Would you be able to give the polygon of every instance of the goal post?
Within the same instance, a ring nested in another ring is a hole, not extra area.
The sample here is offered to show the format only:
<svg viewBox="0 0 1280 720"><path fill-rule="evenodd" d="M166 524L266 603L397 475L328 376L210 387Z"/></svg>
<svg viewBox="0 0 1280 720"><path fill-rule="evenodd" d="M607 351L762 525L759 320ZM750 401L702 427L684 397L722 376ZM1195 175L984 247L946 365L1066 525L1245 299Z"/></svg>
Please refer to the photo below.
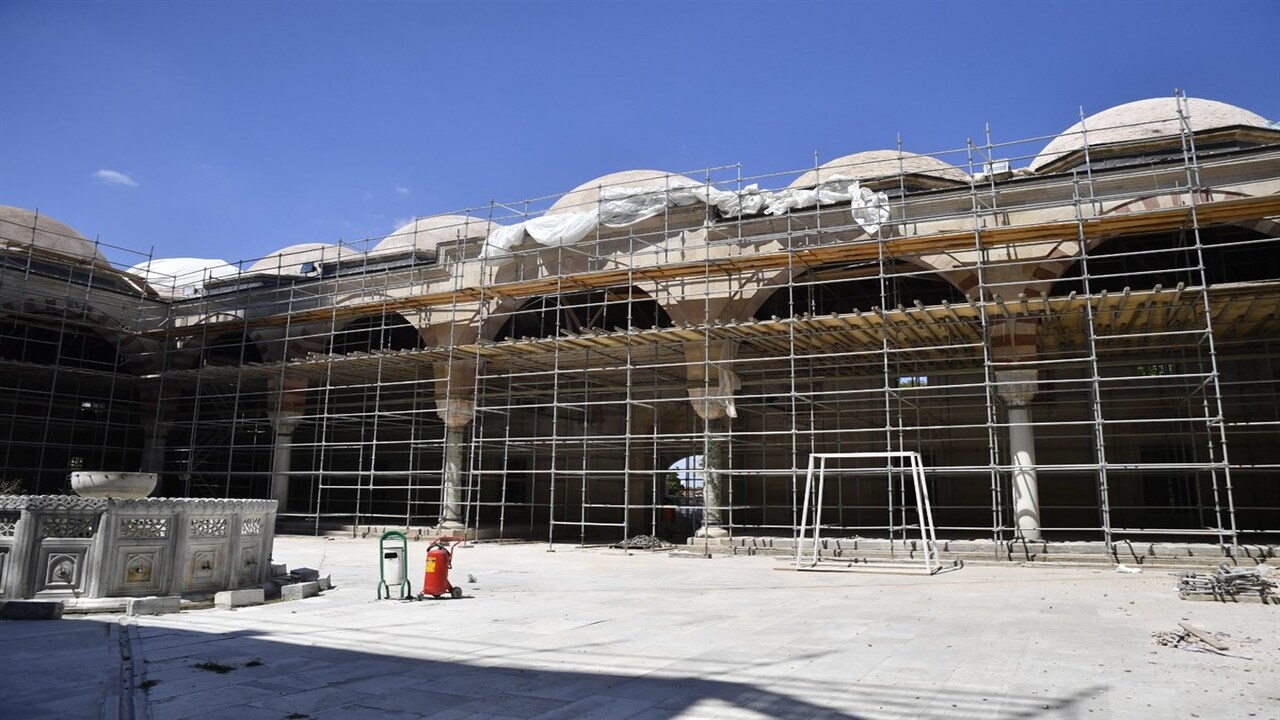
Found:
<svg viewBox="0 0 1280 720"><path fill-rule="evenodd" d="M823 560L820 556L822 524L821 520L828 476L844 473L854 468L840 467L840 460L859 460L882 459L886 462L882 468L856 467L859 472L882 469L889 473L910 473L915 491L917 517L924 568L929 575L940 571L935 528L925 475L925 469L919 453L912 451L892 451L887 452L825 453L810 453L797 538L795 565L797 570L813 569ZM894 465L895 459L901 465Z"/></svg>

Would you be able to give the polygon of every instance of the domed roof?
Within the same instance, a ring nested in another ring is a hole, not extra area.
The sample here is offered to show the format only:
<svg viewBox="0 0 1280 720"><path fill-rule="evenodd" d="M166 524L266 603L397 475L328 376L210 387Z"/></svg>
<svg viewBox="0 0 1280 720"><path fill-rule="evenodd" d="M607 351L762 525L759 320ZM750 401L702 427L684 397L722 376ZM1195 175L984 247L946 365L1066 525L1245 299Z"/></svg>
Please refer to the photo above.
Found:
<svg viewBox="0 0 1280 720"><path fill-rule="evenodd" d="M376 253L408 249L414 249L420 251L433 251L442 243L468 239L484 239L492 229L496 229L499 225L488 220L459 215L440 215L431 217L420 218L401 227L376 244L369 252Z"/></svg>
<svg viewBox="0 0 1280 720"><path fill-rule="evenodd" d="M631 170L605 175L582 184L565 194L546 211L545 215L552 215L573 212L589 212L598 208L601 188L611 187L618 188L638 188L654 190L662 190L675 187L700 186L698 182L686 177L655 170Z"/></svg>
<svg viewBox="0 0 1280 720"><path fill-rule="evenodd" d="M209 280L237 274L237 268L219 259L187 258L157 258L133 266L126 272L143 277L149 286L163 296L174 298L183 297L188 289L200 288Z"/></svg>
<svg viewBox="0 0 1280 720"><path fill-rule="evenodd" d="M322 243L304 243L289 246L270 254L249 266L246 273L272 273L284 275L301 275L311 271L303 266L324 261L339 259L339 246Z"/></svg>
<svg viewBox="0 0 1280 720"><path fill-rule="evenodd" d="M1177 136L1181 129L1177 98L1168 97L1140 100L1113 107L1090 116L1072 126L1049 142L1029 166L1031 170L1037 171L1059 159L1084 148L1086 136L1090 147L1107 144L1146 140L1166 136ZM1186 98L1187 114L1192 132L1235 126L1272 127L1264 118L1241 108L1217 101L1197 98Z"/></svg>
<svg viewBox="0 0 1280 720"><path fill-rule="evenodd" d="M88 260L96 265L108 266L108 262L93 242L89 241L72 228L47 216L26 209L0 205L0 244L29 245L69 256Z"/></svg>
<svg viewBox="0 0 1280 720"><path fill-rule="evenodd" d="M812 187L837 175L861 181L895 177L902 175L920 175L961 184L968 184L969 179L966 172L933 157L894 150L874 150L855 153L835 159L805 173L791 183L789 187Z"/></svg>

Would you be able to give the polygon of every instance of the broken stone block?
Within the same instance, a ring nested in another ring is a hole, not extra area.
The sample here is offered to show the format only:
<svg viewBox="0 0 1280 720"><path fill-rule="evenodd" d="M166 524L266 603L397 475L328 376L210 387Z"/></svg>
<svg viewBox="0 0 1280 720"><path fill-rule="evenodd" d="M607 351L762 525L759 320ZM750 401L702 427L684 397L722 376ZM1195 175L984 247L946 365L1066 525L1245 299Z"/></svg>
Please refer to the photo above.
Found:
<svg viewBox="0 0 1280 720"><path fill-rule="evenodd" d="M0 618L8 620L58 620L62 618L63 606L62 602L54 601L17 600L0 602Z"/></svg>
<svg viewBox="0 0 1280 720"><path fill-rule="evenodd" d="M315 596L319 594L320 590L318 582L304 582L283 586L281 589L281 598L284 600L298 600Z"/></svg>
<svg viewBox="0 0 1280 720"><path fill-rule="evenodd" d="M265 600L264 589L256 588L218 592L214 597L214 604L216 608L225 609L263 604Z"/></svg>
<svg viewBox="0 0 1280 720"><path fill-rule="evenodd" d="M177 596L153 597L129 598L126 607L126 614L130 616L147 615L157 615L175 613L179 612L181 608L181 598Z"/></svg>
<svg viewBox="0 0 1280 720"><path fill-rule="evenodd" d="M331 578L331 575L327 575L318 580L320 591L332 590L333 586Z"/></svg>
<svg viewBox="0 0 1280 720"><path fill-rule="evenodd" d="M309 568L299 568L289 572L290 578L296 583L302 583L319 581L319 571Z"/></svg>

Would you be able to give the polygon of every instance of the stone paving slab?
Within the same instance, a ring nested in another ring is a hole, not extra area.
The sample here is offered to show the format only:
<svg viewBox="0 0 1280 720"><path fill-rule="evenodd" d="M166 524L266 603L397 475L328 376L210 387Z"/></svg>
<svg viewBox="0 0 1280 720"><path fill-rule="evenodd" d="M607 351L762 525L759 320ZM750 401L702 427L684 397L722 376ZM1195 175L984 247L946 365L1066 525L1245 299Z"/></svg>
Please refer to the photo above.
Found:
<svg viewBox="0 0 1280 720"><path fill-rule="evenodd" d="M464 586L466 598L422 602L376 601L377 540L279 537L274 559L333 575L337 588L303 601L135 618L150 715L155 720L329 718L919 718L1280 718L1280 615L1274 607L1179 602L1171 575L1159 572L1128 575L1095 568L972 567L932 577L842 573L776 572L777 558L734 556L692 560L653 554L538 544L460 547L450 579ZM11 674L0 688L0 717L105 718L102 702L118 690L120 646L115 616L90 616L45 623L0 622L0 663ZM1252 660L1157 647L1150 633L1172 630L1184 619L1208 631L1228 633L1232 653ZM421 578L427 542L410 543L410 578ZM227 667L222 674L196 667L203 662Z"/></svg>

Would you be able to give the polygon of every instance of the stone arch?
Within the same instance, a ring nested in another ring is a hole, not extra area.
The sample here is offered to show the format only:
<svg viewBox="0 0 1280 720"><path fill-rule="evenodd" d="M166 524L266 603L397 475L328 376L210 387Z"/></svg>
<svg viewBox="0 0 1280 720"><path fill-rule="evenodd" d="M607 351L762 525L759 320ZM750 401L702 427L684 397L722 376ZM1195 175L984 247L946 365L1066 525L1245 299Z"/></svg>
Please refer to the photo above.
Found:
<svg viewBox="0 0 1280 720"><path fill-rule="evenodd" d="M1043 247L1041 259L1034 264L1015 268L1022 273L1022 291L1029 297L1042 297L1079 260L1080 244L1075 238L1064 238ZM1194 199L1188 192L1161 193L1118 202L1102 212L1102 216L1132 213L1139 213L1189 207L1191 203L1200 204L1234 199L1247 196L1239 192L1216 190L1205 190L1195 193ZM976 269L966 268L955 273L957 286L967 294L979 285L979 275ZM1123 236L1101 236L1087 239L1084 247L1087 252ZM988 266L987 272L999 272L997 263ZM1018 293L1001 293L1008 297Z"/></svg>
<svg viewBox="0 0 1280 720"><path fill-rule="evenodd" d="M747 316L766 321L772 316L785 317L807 313L819 315L851 312L854 307L863 311L883 305L879 296L878 261L831 268L813 268L794 273L787 271L776 273L751 296L743 308ZM898 263L923 270L888 275L891 296L887 299L890 309L899 304L910 306L916 299L927 305L937 304L944 300L954 302L963 301L963 294L951 280L949 274L941 272L924 262L913 258L902 258ZM799 291L793 294L794 313L777 306L789 284ZM849 293L855 284L876 283L875 298L868 292Z"/></svg>
<svg viewBox="0 0 1280 720"><path fill-rule="evenodd" d="M425 346L424 340L416 326L401 314L393 311L379 314L364 315L349 320L327 338L327 351L331 354L345 355L355 352L371 352L381 350L399 350L420 349Z"/></svg>
<svg viewBox="0 0 1280 720"><path fill-rule="evenodd" d="M140 374L157 370L159 365L155 353L150 351L145 342L124 327L119 320L100 311L88 304L62 298L29 298L0 305L0 316L10 316L15 324L21 323L23 317L53 317L67 319L84 326L82 333L91 334L112 345L120 357L119 368L131 373Z"/></svg>
<svg viewBox="0 0 1280 720"><path fill-rule="evenodd" d="M497 341L527 337L550 337L565 333L577 333L593 328L611 331L616 327L633 327L645 329L655 326L672 326L671 317L657 299L638 287L628 286L593 290L584 292L537 296L526 300L519 309L505 314L505 319L492 338Z"/></svg>

